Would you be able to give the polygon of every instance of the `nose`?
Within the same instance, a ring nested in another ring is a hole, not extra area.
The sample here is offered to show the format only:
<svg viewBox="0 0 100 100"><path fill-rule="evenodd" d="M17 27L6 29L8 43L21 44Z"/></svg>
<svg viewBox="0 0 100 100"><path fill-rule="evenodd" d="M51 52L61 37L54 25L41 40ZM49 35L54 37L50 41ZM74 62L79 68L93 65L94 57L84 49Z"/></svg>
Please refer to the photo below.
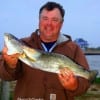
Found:
<svg viewBox="0 0 100 100"><path fill-rule="evenodd" d="M50 19L48 19L47 22L48 25L51 25L52 24L52 20Z"/></svg>

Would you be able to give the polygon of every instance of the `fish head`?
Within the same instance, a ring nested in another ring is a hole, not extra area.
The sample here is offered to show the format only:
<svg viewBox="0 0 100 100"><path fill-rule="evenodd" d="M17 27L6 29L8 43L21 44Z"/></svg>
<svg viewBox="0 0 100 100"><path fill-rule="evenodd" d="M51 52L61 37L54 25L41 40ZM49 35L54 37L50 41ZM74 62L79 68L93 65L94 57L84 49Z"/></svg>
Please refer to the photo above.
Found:
<svg viewBox="0 0 100 100"><path fill-rule="evenodd" d="M9 33L4 33L4 38L5 42L18 41L20 40L13 35Z"/></svg>
<svg viewBox="0 0 100 100"><path fill-rule="evenodd" d="M17 38L13 35L9 33L5 33L4 36L4 42L8 50L7 53L9 55L19 53L21 53L19 54L23 53L22 46L22 44L20 43L18 38Z"/></svg>

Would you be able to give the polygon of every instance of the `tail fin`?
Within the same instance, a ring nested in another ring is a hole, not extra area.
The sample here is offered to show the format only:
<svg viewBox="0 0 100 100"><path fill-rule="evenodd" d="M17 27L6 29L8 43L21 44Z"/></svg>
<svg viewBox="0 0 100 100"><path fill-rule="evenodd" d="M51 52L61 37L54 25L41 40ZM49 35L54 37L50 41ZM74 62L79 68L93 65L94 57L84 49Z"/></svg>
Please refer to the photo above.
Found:
<svg viewBox="0 0 100 100"><path fill-rule="evenodd" d="M98 74L98 71L96 70L91 70L90 73L90 82L93 83L95 79Z"/></svg>

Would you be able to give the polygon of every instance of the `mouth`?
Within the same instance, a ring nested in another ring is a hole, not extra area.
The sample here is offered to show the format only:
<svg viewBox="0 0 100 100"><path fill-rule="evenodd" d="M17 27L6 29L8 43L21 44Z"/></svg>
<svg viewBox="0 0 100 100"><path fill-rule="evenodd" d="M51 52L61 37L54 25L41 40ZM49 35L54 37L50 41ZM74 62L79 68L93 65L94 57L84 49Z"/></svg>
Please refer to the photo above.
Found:
<svg viewBox="0 0 100 100"><path fill-rule="evenodd" d="M46 27L46 31L49 32L53 31L52 30L52 28L50 27Z"/></svg>

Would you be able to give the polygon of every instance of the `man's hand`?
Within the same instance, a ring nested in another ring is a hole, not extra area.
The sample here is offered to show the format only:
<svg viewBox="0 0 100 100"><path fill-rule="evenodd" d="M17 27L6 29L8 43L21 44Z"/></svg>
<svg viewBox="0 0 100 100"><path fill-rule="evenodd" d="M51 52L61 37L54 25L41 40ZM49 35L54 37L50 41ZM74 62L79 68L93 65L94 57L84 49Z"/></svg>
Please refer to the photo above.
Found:
<svg viewBox="0 0 100 100"><path fill-rule="evenodd" d="M58 74L59 79L61 83L64 87L65 89L70 90L74 90L78 87L78 83L77 78L73 73L73 72L66 68L64 68L60 70L60 74Z"/></svg>
<svg viewBox="0 0 100 100"><path fill-rule="evenodd" d="M8 48L7 50L7 47L4 47L2 51L2 55L4 59L10 68L15 68L18 60L19 54L8 55L7 52Z"/></svg>

